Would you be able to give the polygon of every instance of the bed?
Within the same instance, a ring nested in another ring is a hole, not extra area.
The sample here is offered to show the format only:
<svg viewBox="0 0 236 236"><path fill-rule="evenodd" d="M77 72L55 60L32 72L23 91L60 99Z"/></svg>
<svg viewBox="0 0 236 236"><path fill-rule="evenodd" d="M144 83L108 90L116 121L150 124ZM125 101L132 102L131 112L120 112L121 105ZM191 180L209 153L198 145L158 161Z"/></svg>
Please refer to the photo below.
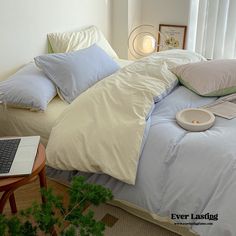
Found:
<svg viewBox="0 0 236 236"><path fill-rule="evenodd" d="M235 235L234 222L236 218L235 213L232 209L235 197L235 164L236 148L235 144L236 138L236 119L228 121L222 118L217 118L215 126L206 132L192 133L185 131L176 124L175 115L179 110L190 107L199 107L215 101L218 97L204 98L181 86L177 85L158 100L150 113L150 126L139 162L135 185L131 185L104 174L91 174L78 171L62 171L48 168L47 172L48 176L68 185L74 175L84 175L89 182L100 184L111 189L114 195L114 199L111 203L144 218L183 235ZM39 134L43 137L42 142L46 145L52 127L59 116L69 106L56 97L49 105L46 113L35 113L18 109L10 109L0 117L1 126L0 135L28 135ZM129 62L122 61L126 66ZM204 218L195 218L199 216ZM176 227L175 222L179 224Z"/></svg>

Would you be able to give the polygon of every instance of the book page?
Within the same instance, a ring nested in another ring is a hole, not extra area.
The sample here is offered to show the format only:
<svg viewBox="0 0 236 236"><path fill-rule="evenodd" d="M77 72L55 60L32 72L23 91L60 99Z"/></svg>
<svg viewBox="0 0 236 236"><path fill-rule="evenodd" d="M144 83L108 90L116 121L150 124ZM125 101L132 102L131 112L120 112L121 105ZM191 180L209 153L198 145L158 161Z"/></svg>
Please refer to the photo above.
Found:
<svg viewBox="0 0 236 236"><path fill-rule="evenodd" d="M215 115L220 116L227 119L232 119L236 117L236 99L233 100L229 102L230 101L227 101L216 104L211 105L211 104L204 108L210 111L215 114Z"/></svg>

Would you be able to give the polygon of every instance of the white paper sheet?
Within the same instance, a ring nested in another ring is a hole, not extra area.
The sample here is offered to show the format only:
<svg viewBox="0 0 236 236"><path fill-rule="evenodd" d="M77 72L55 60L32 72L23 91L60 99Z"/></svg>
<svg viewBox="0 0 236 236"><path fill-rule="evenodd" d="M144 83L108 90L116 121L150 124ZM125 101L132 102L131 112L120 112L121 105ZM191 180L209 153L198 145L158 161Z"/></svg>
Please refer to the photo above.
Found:
<svg viewBox="0 0 236 236"><path fill-rule="evenodd" d="M213 103L206 106L203 107L216 115L227 119L231 119L236 118L236 94L231 94L231 95L223 97L217 100Z"/></svg>

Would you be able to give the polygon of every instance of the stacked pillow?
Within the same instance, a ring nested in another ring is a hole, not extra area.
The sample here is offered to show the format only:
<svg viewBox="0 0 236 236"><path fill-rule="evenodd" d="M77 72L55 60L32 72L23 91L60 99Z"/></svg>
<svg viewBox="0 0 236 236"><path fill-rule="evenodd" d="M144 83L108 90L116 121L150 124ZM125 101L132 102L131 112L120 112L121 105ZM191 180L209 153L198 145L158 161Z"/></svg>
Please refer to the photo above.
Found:
<svg viewBox="0 0 236 236"><path fill-rule="evenodd" d="M35 58L35 62L38 67L33 63L28 64L12 76L7 80L0 83L0 101L6 102L8 106L30 109L36 111L45 111L48 104L58 92L61 98L70 103L79 95L98 81L117 71L119 67L113 59L118 57L100 30L94 25L76 32L64 33L52 33L48 35L49 42L54 54L40 56Z"/></svg>
<svg viewBox="0 0 236 236"><path fill-rule="evenodd" d="M4 101L9 105L16 107L45 111L48 104L58 92L61 98L70 103L83 92L100 80L116 72L120 68L113 59L117 58L116 54L101 32L94 25L76 32L60 33L52 33L48 35L49 43L53 54L43 55L35 58L35 64L31 63L27 65L12 76L8 80L0 82L0 101ZM161 57L168 57L169 61L177 54L181 57L186 58L186 64L175 67L170 66L171 71L178 77L181 83L196 93L203 96L222 96L236 92L236 60L224 60L202 61L205 59L196 53L191 53L185 50L171 50L157 54ZM194 63L187 63L190 61L201 61Z"/></svg>

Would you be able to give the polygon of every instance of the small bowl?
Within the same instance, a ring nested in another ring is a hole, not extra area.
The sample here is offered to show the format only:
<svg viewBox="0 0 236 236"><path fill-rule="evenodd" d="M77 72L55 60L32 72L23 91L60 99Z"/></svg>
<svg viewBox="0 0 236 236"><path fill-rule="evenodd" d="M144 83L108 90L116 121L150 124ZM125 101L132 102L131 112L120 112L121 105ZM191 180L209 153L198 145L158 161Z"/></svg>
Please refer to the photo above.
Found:
<svg viewBox="0 0 236 236"><path fill-rule="evenodd" d="M185 109L177 113L176 116L177 123L183 128L186 130L195 132L204 131L208 129L213 126L215 119L215 117L213 113L209 111L204 109L199 109L191 108L189 109Z"/></svg>

